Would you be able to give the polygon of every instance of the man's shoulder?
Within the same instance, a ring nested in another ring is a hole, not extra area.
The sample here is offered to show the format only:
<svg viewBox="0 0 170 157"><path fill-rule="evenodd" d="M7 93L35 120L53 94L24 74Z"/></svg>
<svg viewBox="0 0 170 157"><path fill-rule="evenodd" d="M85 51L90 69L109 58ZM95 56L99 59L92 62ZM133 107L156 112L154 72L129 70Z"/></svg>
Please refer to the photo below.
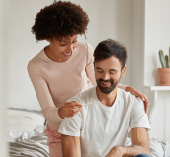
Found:
<svg viewBox="0 0 170 157"><path fill-rule="evenodd" d="M121 89L118 88L118 94L120 99L124 100L124 102L132 105L137 103L142 104L143 104L143 102L139 97L135 97L137 96L131 94L130 92L126 92L125 90Z"/></svg>
<svg viewBox="0 0 170 157"><path fill-rule="evenodd" d="M131 93L124 90L120 88L118 88L117 92L118 96L122 98L123 99L134 99L135 97L135 96L131 94Z"/></svg>
<svg viewBox="0 0 170 157"><path fill-rule="evenodd" d="M93 102L96 96L96 87L92 87L80 93L73 97L68 100L67 101L67 102L76 101L80 103L82 103L82 105L85 104L89 104L87 103Z"/></svg>

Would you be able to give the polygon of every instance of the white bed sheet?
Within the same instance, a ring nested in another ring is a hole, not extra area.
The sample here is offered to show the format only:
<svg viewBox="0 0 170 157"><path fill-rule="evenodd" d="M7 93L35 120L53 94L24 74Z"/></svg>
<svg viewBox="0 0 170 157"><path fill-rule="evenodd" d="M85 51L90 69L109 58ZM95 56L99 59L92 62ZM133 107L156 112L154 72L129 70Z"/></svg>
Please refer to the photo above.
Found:
<svg viewBox="0 0 170 157"><path fill-rule="evenodd" d="M41 113L41 112L34 111L21 109L8 109L7 114L8 114L7 119L8 127L8 131L33 131L36 127L38 125L43 125L45 120L42 114Z"/></svg>

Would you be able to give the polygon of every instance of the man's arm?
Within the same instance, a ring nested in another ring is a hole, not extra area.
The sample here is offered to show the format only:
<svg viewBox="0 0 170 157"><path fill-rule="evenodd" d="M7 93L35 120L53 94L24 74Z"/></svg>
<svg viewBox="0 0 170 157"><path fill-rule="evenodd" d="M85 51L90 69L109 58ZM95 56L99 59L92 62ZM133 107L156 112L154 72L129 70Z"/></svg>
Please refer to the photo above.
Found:
<svg viewBox="0 0 170 157"><path fill-rule="evenodd" d="M63 157L81 157L80 141L80 137L75 136L63 135L62 133L61 138L62 149Z"/></svg>
<svg viewBox="0 0 170 157"><path fill-rule="evenodd" d="M132 145L130 146L117 146L112 149L108 154L106 157L114 157L118 156L123 157L130 157L141 153L150 154L150 147L148 133L146 129L144 128L134 128L132 129L131 130L131 135Z"/></svg>

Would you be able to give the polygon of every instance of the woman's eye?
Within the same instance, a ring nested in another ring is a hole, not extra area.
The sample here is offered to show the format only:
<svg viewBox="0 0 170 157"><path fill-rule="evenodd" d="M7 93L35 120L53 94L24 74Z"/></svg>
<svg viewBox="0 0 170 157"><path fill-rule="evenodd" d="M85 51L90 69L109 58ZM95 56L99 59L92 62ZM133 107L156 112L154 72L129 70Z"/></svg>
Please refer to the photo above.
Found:
<svg viewBox="0 0 170 157"><path fill-rule="evenodd" d="M76 43L78 41L76 40L71 43Z"/></svg>

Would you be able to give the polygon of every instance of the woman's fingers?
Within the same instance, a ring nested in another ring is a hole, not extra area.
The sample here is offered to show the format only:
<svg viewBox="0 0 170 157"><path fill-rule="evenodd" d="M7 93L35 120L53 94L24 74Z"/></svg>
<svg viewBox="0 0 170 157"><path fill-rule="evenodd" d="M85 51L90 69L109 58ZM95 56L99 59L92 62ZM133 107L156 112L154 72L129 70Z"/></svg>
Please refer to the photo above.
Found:
<svg viewBox="0 0 170 157"><path fill-rule="evenodd" d="M64 110L66 118L67 117L72 117L78 113L78 112L82 110L82 105L79 103L75 101L74 102L66 103L64 106Z"/></svg>
<svg viewBox="0 0 170 157"><path fill-rule="evenodd" d="M145 105L145 112L147 115L148 111L149 103L147 98L144 94L143 97L143 101Z"/></svg>

